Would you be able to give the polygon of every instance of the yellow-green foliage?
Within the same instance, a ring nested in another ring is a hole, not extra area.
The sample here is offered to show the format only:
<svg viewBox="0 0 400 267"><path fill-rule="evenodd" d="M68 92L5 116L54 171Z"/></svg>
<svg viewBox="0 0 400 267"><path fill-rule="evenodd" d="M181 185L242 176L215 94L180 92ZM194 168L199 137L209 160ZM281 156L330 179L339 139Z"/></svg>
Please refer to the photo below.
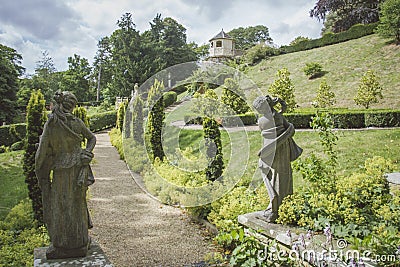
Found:
<svg viewBox="0 0 400 267"><path fill-rule="evenodd" d="M213 202L211 205L212 208L210 213L208 216L209 221L213 223L222 231L226 231L230 230L233 226L237 226L237 217L238 215L261 210L265 209L268 205L269 201L268 195L264 186L261 186L255 191L249 189L248 186L242 185L236 187L231 191L218 200Z"/></svg>
<svg viewBox="0 0 400 267"><path fill-rule="evenodd" d="M42 247L49 244L49 239L45 228L41 227L37 228L37 223L33 217L32 207L29 200L23 200L10 211L4 221L0 221L0 266L33 266L33 248Z"/></svg>
<svg viewBox="0 0 400 267"><path fill-rule="evenodd" d="M89 127L89 121L87 115L87 111L85 107L75 107L73 111L73 114L78 118L82 120L87 127Z"/></svg>
<svg viewBox="0 0 400 267"><path fill-rule="evenodd" d="M313 224L324 217L334 225L353 225L365 230L369 233L377 229L376 227L382 223L399 228L399 221L398 217L400 208L398 208L399 196L393 197L389 192L389 187L388 183L384 177L384 174L393 170L393 165L390 161L380 157L375 157L365 162L365 170L361 173L354 173L348 176L338 178L332 190L322 190L318 191L311 188L301 190L292 195L285 198L279 210L279 223L297 225L308 228L319 227Z"/></svg>
<svg viewBox="0 0 400 267"><path fill-rule="evenodd" d="M110 140L113 146L117 149L121 159L124 159L124 154L122 140L122 134L120 130L115 128L114 128L109 132Z"/></svg>

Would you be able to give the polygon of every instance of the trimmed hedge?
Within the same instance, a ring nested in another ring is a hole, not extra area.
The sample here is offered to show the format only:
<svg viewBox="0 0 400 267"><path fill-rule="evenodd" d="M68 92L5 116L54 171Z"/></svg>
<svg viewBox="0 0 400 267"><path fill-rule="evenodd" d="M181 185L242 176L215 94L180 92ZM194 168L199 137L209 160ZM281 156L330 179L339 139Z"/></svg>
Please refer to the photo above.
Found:
<svg viewBox="0 0 400 267"><path fill-rule="evenodd" d="M91 131L94 132L113 127L116 125L117 113L115 110L111 110L113 111L104 112L96 114L93 115L88 117Z"/></svg>
<svg viewBox="0 0 400 267"><path fill-rule="evenodd" d="M305 40L295 45L291 46L283 46L280 48L283 53L289 53L307 50L343 42L350 40L355 39L368 35L373 34L378 24L379 23L373 23L369 24L358 24L354 25L348 30L343 32L337 33L330 33L324 34L320 39Z"/></svg>
<svg viewBox="0 0 400 267"><path fill-rule="evenodd" d="M221 118L220 122L220 126L221 124L225 126L232 127L239 126L239 124L237 118L240 118L244 126L245 125L253 125L257 123L257 116L252 112L248 112L248 113L230 116L226 116ZM185 124L197 124L202 125L202 117L195 115L186 115L185 114L184 119Z"/></svg>
<svg viewBox="0 0 400 267"><path fill-rule="evenodd" d="M26 132L26 123L17 123L19 124L14 124L2 126L0 126L0 146L4 145L5 146L10 146L16 142L20 141L25 138Z"/></svg>
<svg viewBox="0 0 400 267"><path fill-rule="evenodd" d="M363 110L341 111L334 111L330 112L328 111L331 115L333 119L335 128L346 129L358 128L373 127L400 127L400 110L371 110L367 111ZM286 119L293 124L295 128L310 128L310 123L311 119L314 115L314 113L308 112L306 113L297 113L285 114Z"/></svg>

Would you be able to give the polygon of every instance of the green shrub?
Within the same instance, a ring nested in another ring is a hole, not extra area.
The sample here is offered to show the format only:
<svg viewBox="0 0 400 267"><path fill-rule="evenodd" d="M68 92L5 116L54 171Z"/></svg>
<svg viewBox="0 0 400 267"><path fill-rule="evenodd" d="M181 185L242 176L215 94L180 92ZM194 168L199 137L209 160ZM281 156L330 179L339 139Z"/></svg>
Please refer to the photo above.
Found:
<svg viewBox="0 0 400 267"><path fill-rule="evenodd" d="M27 199L22 201L12 209L6 217L4 221L0 221L0 266L33 266L33 252L34 248L46 246L49 244L49 238L45 228L41 227L37 228L37 223L34 219L30 200Z"/></svg>
<svg viewBox="0 0 400 267"><path fill-rule="evenodd" d="M123 127L124 123L125 114L127 106L128 106L128 102L126 100L119 105L117 113L116 128L120 131L122 132Z"/></svg>
<svg viewBox="0 0 400 267"><path fill-rule="evenodd" d="M295 128L299 129L303 129L310 128L310 125L311 119L313 115L312 113L286 113L284 115L289 122L293 124Z"/></svg>
<svg viewBox="0 0 400 267"><path fill-rule="evenodd" d="M89 126L89 121L87 116L87 112L86 108L81 106L76 106L78 107L75 107L72 113L78 118L82 120L86 126Z"/></svg>
<svg viewBox="0 0 400 267"><path fill-rule="evenodd" d="M230 109L229 111L225 111L224 113L228 113L228 115L244 114L250 110L250 108L247 104L244 93L243 92L239 86L239 84L234 79L230 78L226 78L222 87L223 88L221 97L221 101L225 106L226 104L226 108Z"/></svg>
<svg viewBox="0 0 400 267"><path fill-rule="evenodd" d="M253 113L255 112L248 112L244 114L242 114L231 116L225 116L221 118L221 124L224 126L232 127L236 126L247 125L253 125L257 123L257 116ZM241 121L241 124L240 122L238 119L242 120Z"/></svg>
<svg viewBox="0 0 400 267"><path fill-rule="evenodd" d="M121 131L115 128L113 128L109 133L111 143L117 150L120 156L120 159L124 159L124 153L123 146L122 135Z"/></svg>
<svg viewBox="0 0 400 267"><path fill-rule="evenodd" d="M26 131L26 143L25 152L23 160L23 168L25 177L25 181L28 187L29 193L29 197L32 201L32 205L34 213L35 219L41 223L43 223L43 216L42 195L35 172L35 163L36 145L39 141L40 135L42 134L44 125L47 120L44 97L40 90L32 92L27 106L26 123L27 130Z"/></svg>
<svg viewBox="0 0 400 267"><path fill-rule="evenodd" d="M116 125L117 113L115 110L111 110L113 111L110 111L99 113L89 116L88 120L89 118L90 129L92 132L96 132L105 129L113 127Z"/></svg>
<svg viewBox="0 0 400 267"><path fill-rule="evenodd" d="M6 146L10 146L14 143L20 141L25 138L26 132L26 123L17 123L19 124L15 124L0 126L0 146L2 145Z"/></svg>
<svg viewBox="0 0 400 267"><path fill-rule="evenodd" d="M157 157L158 158L163 161L165 154L162 145L162 130L164 122L165 117L164 110L164 104L162 92L164 91L164 86L162 81L155 80L153 85L151 86L148 97L149 116L148 117L146 133L146 143L150 149L151 156L154 161Z"/></svg>
<svg viewBox="0 0 400 267"><path fill-rule="evenodd" d="M168 107L173 104L177 101L177 93L173 91L169 91L169 92L164 93L163 98L164 102L164 106L165 108Z"/></svg>
<svg viewBox="0 0 400 267"><path fill-rule="evenodd" d="M287 112L290 112L294 110L296 106L295 96L294 94L295 88L293 83L291 79L290 78L290 73L287 68L284 68L277 71L276 75L277 79L270 85L268 91L272 96L277 97L278 97L286 102L287 108Z"/></svg>
<svg viewBox="0 0 400 267"><path fill-rule="evenodd" d="M206 155L208 163L206 170L206 176L208 180L213 181L217 179L222 175L224 167L223 156L222 151L221 134L219 128L219 126L215 120L215 119L207 117L203 117L203 127L204 135L206 150Z"/></svg>
<svg viewBox="0 0 400 267"><path fill-rule="evenodd" d="M309 62L311 63L306 63L306 65L303 69L303 71L307 77L308 76L310 80L311 79L321 76L322 72L322 65L316 62Z"/></svg>
<svg viewBox="0 0 400 267"><path fill-rule="evenodd" d="M379 82L379 79L372 70L368 70L362 77L360 81L356 96L354 98L355 103L358 105L362 106L366 109L368 109L369 108L371 104L378 103L380 98L381 100L383 97L382 92L383 88L381 86Z"/></svg>
<svg viewBox="0 0 400 267"><path fill-rule="evenodd" d="M334 113L330 115L332 116L334 123L334 127L337 128L345 129L358 128L364 128L365 126L364 114L362 113L354 112L347 112L343 113L336 114Z"/></svg>
<svg viewBox="0 0 400 267"><path fill-rule="evenodd" d="M264 59L267 59L272 56L278 55L280 54L280 50L276 48L263 44L259 44L254 46L247 50L246 51L243 57L245 63L252 65L254 65Z"/></svg>
<svg viewBox="0 0 400 267"><path fill-rule="evenodd" d="M400 127L400 111L373 111L375 112L371 112L365 113L365 127Z"/></svg>

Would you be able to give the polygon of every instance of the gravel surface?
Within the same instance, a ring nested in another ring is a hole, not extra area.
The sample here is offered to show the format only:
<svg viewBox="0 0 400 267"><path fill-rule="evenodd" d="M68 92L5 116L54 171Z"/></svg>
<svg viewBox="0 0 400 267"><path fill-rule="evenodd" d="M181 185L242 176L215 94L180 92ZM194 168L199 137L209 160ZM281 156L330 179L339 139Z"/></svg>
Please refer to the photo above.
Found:
<svg viewBox="0 0 400 267"><path fill-rule="evenodd" d="M197 224L193 223L180 209L164 205L153 199L141 190L133 180L124 162L120 160L117 151L111 144L107 133L103 132L96 135L97 139L97 144L94 151L95 159L92 167L96 181L89 189L89 201L88 205L91 212L94 227L91 231L91 235L100 245L115 267L126 266L199 266L195 264L202 262L206 254L213 251L213 247L203 228Z"/></svg>

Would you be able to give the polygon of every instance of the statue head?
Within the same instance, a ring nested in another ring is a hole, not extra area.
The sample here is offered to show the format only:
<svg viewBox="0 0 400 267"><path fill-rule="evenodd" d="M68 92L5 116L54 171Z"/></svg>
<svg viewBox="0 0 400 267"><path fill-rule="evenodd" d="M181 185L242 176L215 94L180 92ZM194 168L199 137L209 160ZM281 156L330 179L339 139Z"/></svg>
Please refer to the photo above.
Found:
<svg viewBox="0 0 400 267"><path fill-rule="evenodd" d="M68 91L62 91L64 92L58 91L57 91L54 97L54 99L61 110L65 113L72 113L72 112L75 107L77 103L77 99L75 95L72 93Z"/></svg>
<svg viewBox="0 0 400 267"><path fill-rule="evenodd" d="M271 96L267 95L265 96L260 96L255 99L253 103L253 107L259 112L262 113L266 113L264 112L269 111L279 102L279 98L272 98Z"/></svg>

